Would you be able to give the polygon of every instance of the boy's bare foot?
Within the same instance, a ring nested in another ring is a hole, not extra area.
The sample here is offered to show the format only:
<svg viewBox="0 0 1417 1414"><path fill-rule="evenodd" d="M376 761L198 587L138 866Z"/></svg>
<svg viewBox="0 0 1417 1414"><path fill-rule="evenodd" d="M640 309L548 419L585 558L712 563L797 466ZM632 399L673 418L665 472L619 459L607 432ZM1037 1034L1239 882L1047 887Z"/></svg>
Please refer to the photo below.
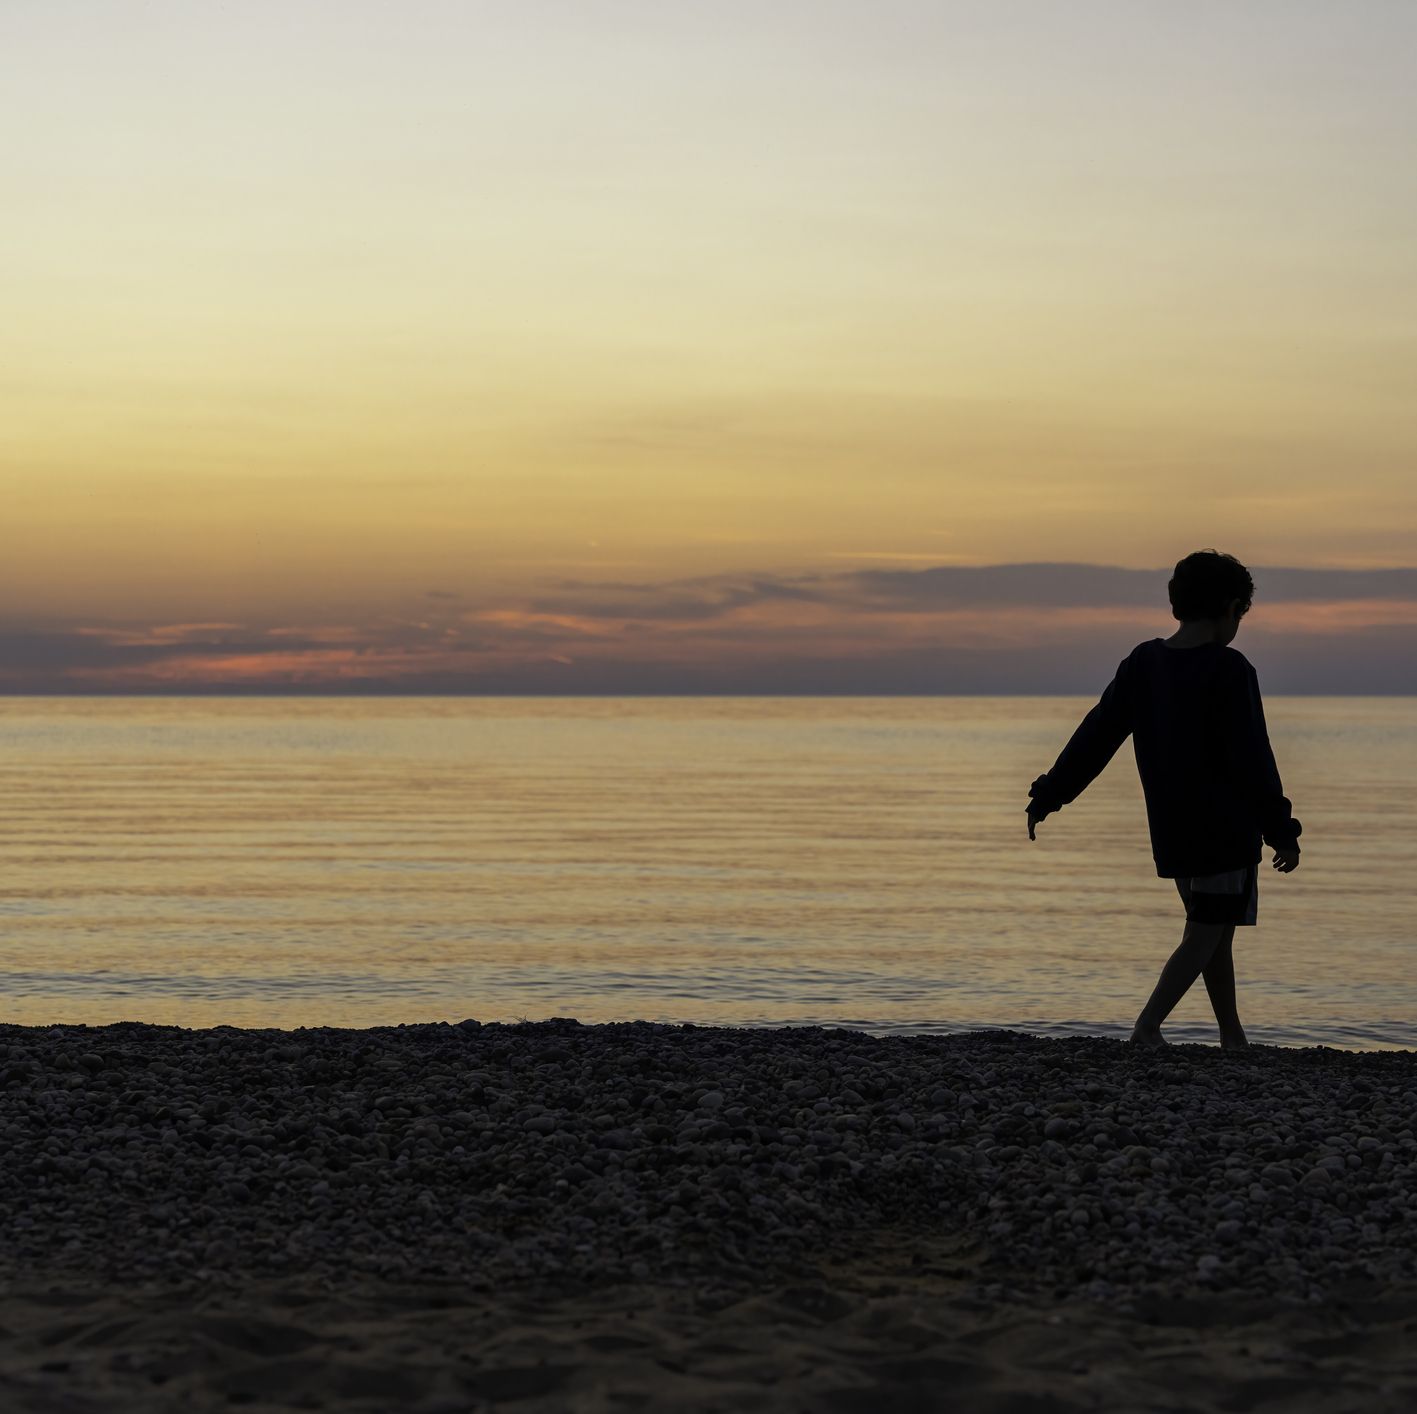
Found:
<svg viewBox="0 0 1417 1414"><path fill-rule="evenodd" d="M1221 1033L1221 1050L1233 1051L1247 1049L1249 1044L1243 1030L1235 1033Z"/></svg>
<svg viewBox="0 0 1417 1414"><path fill-rule="evenodd" d="M1164 1046L1168 1044L1163 1038L1159 1027L1144 1027L1139 1021L1136 1025L1130 1038L1130 1042L1137 1045L1154 1048Z"/></svg>

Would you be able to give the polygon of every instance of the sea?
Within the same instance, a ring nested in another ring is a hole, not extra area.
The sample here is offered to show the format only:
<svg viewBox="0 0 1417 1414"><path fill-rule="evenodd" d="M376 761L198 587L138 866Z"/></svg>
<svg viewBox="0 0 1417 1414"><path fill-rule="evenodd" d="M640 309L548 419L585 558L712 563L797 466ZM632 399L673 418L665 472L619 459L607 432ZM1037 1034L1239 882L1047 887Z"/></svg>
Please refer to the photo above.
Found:
<svg viewBox="0 0 1417 1414"><path fill-rule="evenodd" d="M809 1025L907 1034L1009 1028L1047 1036L1125 1036L1185 924L1174 882L1156 876L1130 741L1080 799L1026 835L1027 787L1054 759L1093 698L967 696L891 698L0 697L0 1022L50 1026L134 1021L186 1027L339 1027L556 1018L748 1027ZM1417 698L1267 697L1269 735L1303 831L1301 867L1286 876L1261 866L1258 926L1235 931L1240 1013L1252 1042L1383 1050L1417 1045ZM1172 1041L1217 1041L1204 987L1198 981L1165 1028Z"/></svg>

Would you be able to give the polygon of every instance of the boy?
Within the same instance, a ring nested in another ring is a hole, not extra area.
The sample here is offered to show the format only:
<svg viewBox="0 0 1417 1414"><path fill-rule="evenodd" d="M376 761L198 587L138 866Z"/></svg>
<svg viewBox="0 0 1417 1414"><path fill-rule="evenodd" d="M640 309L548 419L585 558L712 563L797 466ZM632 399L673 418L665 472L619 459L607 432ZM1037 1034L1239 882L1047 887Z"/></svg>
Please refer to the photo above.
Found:
<svg viewBox="0 0 1417 1414"><path fill-rule="evenodd" d="M1232 952L1234 927L1255 925L1257 914L1257 866L1262 859L1261 840L1274 850L1273 868L1287 873L1298 867L1300 826L1285 795L1268 738L1256 673L1244 655L1228 646L1252 600L1253 582L1247 569L1230 555L1204 549L1179 560L1167 587L1173 614L1182 626L1168 639L1154 638L1134 648L1048 772L1032 782L1027 818L1030 841L1038 821L1074 800L1104 768L1127 735L1132 733L1158 877L1174 878L1187 913L1183 937L1136 1022L1132 1043L1162 1046L1161 1025L1198 976L1203 975L1225 1049L1239 1049L1248 1044L1237 1014Z"/></svg>

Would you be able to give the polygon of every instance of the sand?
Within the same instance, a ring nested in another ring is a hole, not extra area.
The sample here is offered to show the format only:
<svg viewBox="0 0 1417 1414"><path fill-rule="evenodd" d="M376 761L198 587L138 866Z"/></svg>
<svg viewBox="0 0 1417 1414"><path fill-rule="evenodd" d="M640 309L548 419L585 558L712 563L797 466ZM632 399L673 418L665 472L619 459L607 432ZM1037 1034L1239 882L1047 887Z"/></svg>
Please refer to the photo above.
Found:
<svg viewBox="0 0 1417 1414"><path fill-rule="evenodd" d="M352 1278L334 1292L298 1279L253 1282L239 1293L81 1282L14 1282L0 1304L0 1407L17 1411L228 1408L412 1410L815 1410L891 1414L952 1409L1019 1414L1081 1410L1411 1411L1417 1401L1417 1295L1298 1309L1248 1299L1159 1300L1127 1317L1084 1303L981 1300L969 1292L968 1265L949 1253L930 1260L913 1241L911 1254L882 1252L853 1264L806 1264L796 1278L762 1281L754 1290L710 1293L660 1282L623 1284L589 1294L515 1287L484 1295L460 1287Z"/></svg>
<svg viewBox="0 0 1417 1414"><path fill-rule="evenodd" d="M300 1031L0 1027L0 1409L212 1408L686 1410L1412 1409L1417 1397L1417 1054L1175 1047L1154 1056L1102 1039L1045 1040L1006 1033L885 1039L824 1028L750 1031L634 1025L589 1027L560 1022Z"/></svg>

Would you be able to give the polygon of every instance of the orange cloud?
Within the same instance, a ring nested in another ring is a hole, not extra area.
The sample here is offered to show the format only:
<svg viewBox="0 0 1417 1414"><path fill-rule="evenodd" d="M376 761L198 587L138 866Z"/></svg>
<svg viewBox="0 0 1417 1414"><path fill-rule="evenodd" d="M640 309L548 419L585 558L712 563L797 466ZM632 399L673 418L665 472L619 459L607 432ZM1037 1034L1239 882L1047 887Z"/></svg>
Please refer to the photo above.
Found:
<svg viewBox="0 0 1417 1414"><path fill-rule="evenodd" d="M1078 564L856 570L791 576L728 576L648 583L559 581L537 595L478 606L420 595L416 613L385 612L363 622L244 624L228 621L0 628L0 691L391 691L423 692L652 691L1078 691L1144 637L1167 635L1175 628L1164 596L1167 573ZM1417 571L1257 570L1257 597L1237 646L1272 664L1294 664L1293 682L1336 683L1344 691L1399 690L1409 640L1417 637Z"/></svg>
<svg viewBox="0 0 1417 1414"><path fill-rule="evenodd" d="M1417 625L1417 601L1395 601L1371 599L1334 602L1302 601L1255 607L1247 618L1279 633L1341 634L1376 627Z"/></svg>

